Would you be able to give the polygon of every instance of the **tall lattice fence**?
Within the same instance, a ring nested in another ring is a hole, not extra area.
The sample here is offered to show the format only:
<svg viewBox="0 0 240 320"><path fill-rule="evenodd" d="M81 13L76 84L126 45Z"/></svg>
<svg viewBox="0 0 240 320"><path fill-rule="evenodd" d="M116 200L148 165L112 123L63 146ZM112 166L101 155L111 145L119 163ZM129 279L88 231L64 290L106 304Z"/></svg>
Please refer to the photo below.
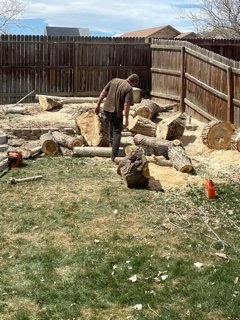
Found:
<svg viewBox="0 0 240 320"><path fill-rule="evenodd" d="M181 110L202 120L207 120L217 119L231 121L238 127L240 126L240 63L226 58L187 42L181 41L154 39L151 44L152 54L152 89L151 94L154 99L160 102L176 101L180 102Z"/></svg>
<svg viewBox="0 0 240 320"><path fill-rule="evenodd" d="M66 96L97 96L108 81L115 77L125 78L132 73L137 73L140 78L140 86L143 91L150 91L151 85L151 76L150 72L151 58L150 45L145 43L143 38L135 38L129 39L119 38L79 37L62 37L28 36L1 35L0 38L0 103L14 103L33 90L39 94L46 94ZM33 101L33 97L30 97L28 101Z"/></svg>

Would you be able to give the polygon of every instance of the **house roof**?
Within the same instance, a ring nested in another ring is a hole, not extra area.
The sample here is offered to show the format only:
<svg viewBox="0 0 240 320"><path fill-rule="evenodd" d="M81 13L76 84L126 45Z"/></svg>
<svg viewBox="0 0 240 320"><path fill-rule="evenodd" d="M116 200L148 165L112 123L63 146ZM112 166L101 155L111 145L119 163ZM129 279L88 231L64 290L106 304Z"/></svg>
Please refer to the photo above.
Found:
<svg viewBox="0 0 240 320"><path fill-rule="evenodd" d="M90 32L88 28L81 28L63 27L59 27L47 26L45 32L47 36L90 36Z"/></svg>
<svg viewBox="0 0 240 320"><path fill-rule="evenodd" d="M186 33L181 33L174 38L177 39L189 38L196 35L194 32L184 32Z"/></svg>
<svg viewBox="0 0 240 320"><path fill-rule="evenodd" d="M178 35L180 32L171 26L169 25L163 25L165 26L160 26L146 29L138 30L121 34L120 36L123 37L145 37L143 38L149 37L153 35L158 32L167 28L169 28L176 32Z"/></svg>

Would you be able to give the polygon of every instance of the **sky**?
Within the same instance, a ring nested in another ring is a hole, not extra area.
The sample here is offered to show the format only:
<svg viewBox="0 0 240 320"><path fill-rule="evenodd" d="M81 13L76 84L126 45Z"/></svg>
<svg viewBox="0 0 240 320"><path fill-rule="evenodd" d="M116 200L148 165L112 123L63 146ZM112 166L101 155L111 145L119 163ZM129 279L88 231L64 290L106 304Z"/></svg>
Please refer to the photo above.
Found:
<svg viewBox="0 0 240 320"><path fill-rule="evenodd" d="M45 26L77 27L78 28L89 28L92 36L112 36L121 34L125 32L166 25L170 25L176 29L182 32L194 31L190 21L180 19L178 14L179 8L191 9L196 8L195 0L155 0L151 1L145 0L104 0L106 1L94 0L23 0L25 4L25 9L21 18L18 22L21 27L15 27L8 32L10 33L39 35L43 35Z"/></svg>

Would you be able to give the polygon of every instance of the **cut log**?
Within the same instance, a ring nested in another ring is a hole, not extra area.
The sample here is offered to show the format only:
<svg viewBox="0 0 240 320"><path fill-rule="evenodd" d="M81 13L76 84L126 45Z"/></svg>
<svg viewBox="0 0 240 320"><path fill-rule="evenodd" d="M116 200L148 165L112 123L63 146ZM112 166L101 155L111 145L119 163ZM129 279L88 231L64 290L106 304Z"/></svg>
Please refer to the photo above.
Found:
<svg viewBox="0 0 240 320"><path fill-rule="evenodd" d="M84 138L89 146L98 147L105 147L109 146L109 122L105 119L95 114L94 111L89 111L85 113L84 113L76 118L76 123L80 130L81 134Z"/></svg>
<svg viewBox="0 0 240 320"><path fill-rule="evenodd" d="M157 137L163 139L173 141L171 140L179 139L183 134L185 129L186 121L186 115L183 113L179 113L171 117L167 118L163 120L157 125L156 134Z"/></svg>
<svg viewBox="0 0 240 320"><path fill-rule="evenodd" d="M29 149L31 148L22 148L18 149L22 154L22 158L25 159L33 157L41 153L42 151L42 147L40 146L37 147Z"/></svg>
<svg viewBox="0 0 240 320"><path fill-rule="evenodd" d="M168 141L154 137L150 137L139 134L136 134L133 139L134 143L138 146L142 147L145 151L144 147L146 148L147 146L149 152L151 151L152 153L150 154L153 154L157 156L164 156L167 160L168 158L168 149L169 141Z"/></svg>
<svg viewBox="0 0 240 320"><path fill-rule="evenodd" d="M73 150L65 147L60 146L60 149L63 156L69 157L73 156Z"/></svg>
<svg viewBox="0 0 240 320"><path fill-rule="evenodd" d="M49 132L44 134L40 136L40 140L42 148L42 152L47 155L56 155L59 151L59 146L55 140L51 132L49 130Z"/></svg>
<svg viewBox="0 0 240 320"><path fill-rule="evenodd" d="M72 137L61 132L55 131L52 134L55 140L60 146L65 147L71 149L72 149L75 147L81 147L84 143L84 138L83 136L77 137Z"/></svg>
<svg viewBox="0 0 240 320"><path fill-rule="evenodd" d="M169 158L172 163L174 168L179 171L186 173L189 173L193 171L193 166L191 160L186 154L185 150L183 146L179 140L175 140L171 142L170 141L168 148L168 154Z"/></svg>
<svg viewBox="0 0 240 320"><path fill-rule="evenodd" d="M22 106L12 106L10 107L5 107L4 110L6 114L10 113L15 114L19 114L26 115L31 113L28 111L28 107L26 106L20 107Z"/></svg>
<svg viewBox="0 0 240 320"><path fill-rule="evenodd" d="M9 160L7 159L5 159L1 161L0 164L0 172L4 171L5 170L9 167Z"/></svg>
<svg viewBox="0 0 240 320"><path fill-rule="evenodd" d="M156 156L152 155L154 156L146 156L146 159L148 163L153 163L160 166L168 167L172 167L172 162L170 160L166 160L164 157L160 156ZM116 157L114 160L115 163L118 164L123 160L123 157Z"/></svg>
<svg viewBox="0 0 240 320"><path fill-rule="evenodd" d="M235 130L235 129L234 125L229 122L223 121L212 121L207 124L204 127L201 134L202 140L203 143L209 147L207 148L218 150L225 150L230 149L231 146L232 136Z"/></svg>
<svg viewBox="0 0 240 320"><path fill-rule="evenodd" d="M171 105L161 106L159 105L155 102L149 99L143 99L140 104L137 108L136 110L136 114L143 117L151 120L157 113L161 112L165 112L173 109L173 106Z"/></svg>
<svg viewBox="0 0 240 320"><path fill-rule="evenodd" d="M49 96L38 94L36 94L35 98L38 99L38 100L40 104L40 100L44 102L45 101L48 99L52 100L56 102L59 102L61 105L71 103L96 103L98 100L98 98L84 97L65 97L53 96Z"/></svg>
<svg viewBox="0 0 240 320"><path fill-rule="evenodd" d="M60 108L64 105L59 101L53 98L47 96L39 95L38 96L39 103L43 111L48 111L53 109L57 107Z"/></svg>
<svg viewBox="0 0 240 320"><path fill-rule="evenodd" d="M231 143L231 148L232 150L236 150L240 152L240 129L237 130L236 129L232 136Z"/></svg>
<svg viewBox="0 0 240 320"><path fill-rule="evenodd" d="M139 133L148 136L155 136L156 134L156 124L154 123L150 120L140 116L137 116L133 118L133 120L129 123L128 130L134 133Z"/></svg>
<svg viewBox="0 0 240 320"><path fill-rule="evenodd" d="M132 152L128 155L120 162L118 166L117 173L122 176L124 183L128 188L135 187L144 187L148 186L149 179L150 175L149 172L148 163L141 148L140 148L135 151Z"/></svg>
<svg viewBox="0 0 240 320"><path fill-rule="evenodd" d="M111 157L112 153L112 148L110 147L75 147L73 150L73 156L80 157L94 157L96 156L101 157ZM121 146L119 149L119 156L125 156L125 153L123 148Z"/></svg>

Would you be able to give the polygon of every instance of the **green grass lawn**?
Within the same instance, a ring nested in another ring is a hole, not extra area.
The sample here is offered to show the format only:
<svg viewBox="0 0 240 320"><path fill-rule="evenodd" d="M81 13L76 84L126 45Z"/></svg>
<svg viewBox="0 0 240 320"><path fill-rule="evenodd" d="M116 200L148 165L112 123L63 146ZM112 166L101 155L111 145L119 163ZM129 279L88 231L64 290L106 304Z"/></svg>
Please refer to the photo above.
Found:
<svg viewBox="0 0 240 320"><path fill-rule="evenodd" d="M217 199L212 201L207 199L203 188L199 187L164 192L141 189L127 189L116 172L116 166L108 160L83 158L42 157L34 160L25 161L24 167L10 171L0 178L0 319L14 319L18 320L79 319L160 319L167 320L182 319L205 320L240 319L240 239L239 186L229 183L218 186L219 194ZM14 185L8 183L10 177L24 177L43 174L43 179ZM142 309L138 311L136 305L142 305ZM203 265L199 268L195 266L197 262Z"/></svg>

